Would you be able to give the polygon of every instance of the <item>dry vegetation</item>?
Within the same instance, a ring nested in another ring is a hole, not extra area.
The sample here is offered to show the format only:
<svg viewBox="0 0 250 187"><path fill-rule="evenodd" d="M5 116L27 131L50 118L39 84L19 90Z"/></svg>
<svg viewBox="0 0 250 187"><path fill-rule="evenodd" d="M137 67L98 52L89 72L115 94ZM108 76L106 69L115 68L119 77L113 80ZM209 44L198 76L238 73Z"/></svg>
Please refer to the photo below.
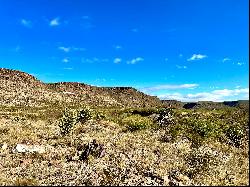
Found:
<svg viewBox="0 0 250 187"><path fill-rule="evenodd" d="M0 185L7 185L249 185L248 115L248 110L237 109L225 110L187 110L139 109L109 109L91 110L82 106L78 109L69 109L65 111L57 108L58 115L39 118L39 113L46 112L46 109L33 109L33 116L26 110L18 108L2 107L1 111L0 132L1 136L0 141L1 149L0 158ZM18 152L16 146L19 144L28 146L26 150ZM70 123L70 128L66 133L62 133L61 127ZM36 146L38 147L36 151L31 151L27 149Z"/></svg>

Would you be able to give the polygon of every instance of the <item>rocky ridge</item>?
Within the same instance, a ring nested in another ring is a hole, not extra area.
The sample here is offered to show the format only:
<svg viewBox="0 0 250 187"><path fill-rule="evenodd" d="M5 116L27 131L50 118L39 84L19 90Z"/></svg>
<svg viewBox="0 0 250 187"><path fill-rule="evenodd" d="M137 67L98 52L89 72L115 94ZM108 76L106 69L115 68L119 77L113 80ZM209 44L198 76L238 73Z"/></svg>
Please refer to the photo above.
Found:
<svg viewBox="0 0 250 187"><path fill-rule="evenodd" d="M13 106L45 106L51 104L60 104L65 103L69 104L78 103L87 104L93 106L99 106L130 107L151 107L158 106L162 105L161 100L156 97L147 95L131 87L101 87L91 86L83 83L73 82L45 83L41 82L33 76L27 73L15 70L0 68L0 105Z"/></svg>

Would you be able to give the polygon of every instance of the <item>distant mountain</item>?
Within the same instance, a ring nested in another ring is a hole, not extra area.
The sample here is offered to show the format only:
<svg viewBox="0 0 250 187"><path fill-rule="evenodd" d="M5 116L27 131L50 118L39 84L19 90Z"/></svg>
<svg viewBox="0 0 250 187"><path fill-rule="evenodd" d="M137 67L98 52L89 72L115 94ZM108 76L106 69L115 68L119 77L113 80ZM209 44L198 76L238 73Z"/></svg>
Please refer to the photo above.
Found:
<svg viewBox="0 0 250 187"><path fill-rule="evenodd" d="M162 106L162 103L160 99L154 96L150 96L143 93L131 87L100 87L92 86L82 83L74 82L44 83L38 80L33 76L27 73L15 70L0 68L0 105L15 106L44 106L54 104L87 104L91 106L103 106L126 107L147 107Z"/></svg>
<svg viewBox="0 0 250 187"><path fill-rule="evenodd" d="M218 109L228 107L234 107L245 108L249 108L249 100L228 101L220 102L207 101L189 102L183 102L175 100L162 100L163 103L165 107L179 108L190 109L196 109L200 108L209 109Z"/></svg>
<svg viewBox="0 0 250 187"><path fill-rule="evenodd" d="M185 102L182 107L186 109L196 109L200 108L209 109L220 109L230 107L236 107L245 108L249 108L249 101L247 100L241 100L237 101L230 101L218 102L208 101L190 102Z"/></svg>

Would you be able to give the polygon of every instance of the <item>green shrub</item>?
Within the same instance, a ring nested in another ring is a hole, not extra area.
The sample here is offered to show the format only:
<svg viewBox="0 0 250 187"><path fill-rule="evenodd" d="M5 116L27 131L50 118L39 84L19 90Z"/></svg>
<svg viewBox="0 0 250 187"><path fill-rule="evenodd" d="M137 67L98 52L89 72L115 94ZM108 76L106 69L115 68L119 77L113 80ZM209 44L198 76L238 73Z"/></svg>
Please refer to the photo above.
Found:
<svg viewBox="0 0 250 187"><path fill-rule="evenodd" d="M124 118L123 120L122 118L122 123L126 125L128 130L133 131L147 128L152 126L153 125L153 121L149 118L145 117L143 117L137 114L138 115L134 115Z"/></svg>
<svg viewBox="0 0 250 187"><path fill-rule="evenodd" d="M93 119L94 115L93 110L88 107L83 107L85 108L77 109L68 109L67 107L63 113L63 115L59 120L59 125L61 134L64 135L68 134L75 125L75 124L79 122L84 123L87 121L91 119Z"/></svg>
<svg viewBox="0 0 250 187"><path fill-rule="evenodd" d="M219 132L219 128L217 127L216 123L211 122L207 120L198 120L193 122L192 127L194 131L195 132L200 136L203 138L216 137L217 137L217 136Z"/></svg>
<svg viewBox="0 0 250 187"><path fill-rule="evenodd" d="M59 125L61 134L64 135L68 134L76 123L78 122L78 115L76 110L71 110L67 108L66 108L64 112L63 113L62 119L61 117L59 120Z"/></svg>
<svg viewBox="0 0 250 187"><path fill-rule="evenodd" d="M94 113L94 118L95 120L99 120L106 119L106 115L103 113L105 112L97 111Z"/></svg>

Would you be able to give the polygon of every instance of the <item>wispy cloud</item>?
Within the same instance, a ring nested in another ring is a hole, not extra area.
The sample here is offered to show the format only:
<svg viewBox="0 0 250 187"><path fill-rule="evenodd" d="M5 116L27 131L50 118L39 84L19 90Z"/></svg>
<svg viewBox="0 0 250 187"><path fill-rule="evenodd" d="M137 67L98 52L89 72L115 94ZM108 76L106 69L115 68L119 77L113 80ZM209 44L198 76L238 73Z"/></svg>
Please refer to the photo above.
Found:
<svg viewBox="0 0 250 187"><path fill-rule="evenodd" d="M62 61L62 62L67 63L69 62L69 59L68 58L64 58Z"/></svg>
<svg viewBox="0 0 250 187"><path fill-rule="evenodd" d="M230 61L231 59L227 57L223 59L222 62Z"/></svg>
<svg viewBox="0 0 250 187"><path fill-rule="evenodd" d="M145 61L144 60L142 57L139 57L135 58L129 61L127 61L127 64L135 64L141 61Z"/></svg>
<svg viewBox="0 0 250 187"><path fill-rule="evenodd" d="M56 26L60 25L59 18L55 18L53 19L49 22L50 27L51 26Z"/></svg>
<svg viewBox="0 0 250 187"><path fill-rule="evenodd" d="M58 49L63 51L67 53L67 52L74 51L85 51L86 49L85 48L73 47L69 47L59 46Z"/></svg>
<svg viewBox="0 0 250 187"><path fill-rule="evenodd" d="M235 89L229 90L231 89L216 90L209 92L202 92L194 94L188 94L174 93L170 93L158 95L159 98L168 100L170 99L177 100L185 102L205 101L222 101L229 100L233 99L230 97L240 96L238 95L243 95L244 100L245 99L249 99L249 88L245 88L243 89Z"/></svg>
<svg viewBox="0 0 250 187"><path fill-rule="evenodd" d="M32 25L31 21L25 19L21 19L20 22L22 25L28 28L31 28L32 26Z"/></svg>
<svg viewBox="0 0 250 187"><path fill-rule="evenodd" d="M119 63L123 60L120 58L115 58L114 61L114 63L118 64Z"/></svg>
<svg viewBox="0 0 250 187"><path fill-rule="evenodd" d="M192 57L191 57L188 59L186 60L189 61L200 60L205 58L208 56L204 55L198 54L193 54Z"/></svg>
<svg viewBox="0 0 250 187"><path fill-rule="evenodd" d="M168 60L168 58L163 59L167 62Z"/></svg>
<svg viewBox="0 0 250 187"><path fill-rule="evenodd" d="M183 84L177 85L167 84L165 85L161 85L150 87L146 87L141 89L142 91L149 92L163 90L169 90L184 89L193 89L199 86L198 84Z"/></svg>
<svg viewBox="0 0 250 187"><path fill-rule="evenodd" d="M69 52L70 51L70 47L65 47L61 46L59 47L58 48L58 49L64 51L65 52Z"/></svg>
<svg viewBox="0 0 250 187"><path fill-rule="evenodd" d="M179 58L182 58L183 56L183 54L179 54Z"/></svg>
<svg viewBox="0 0 250 187"><path fill-rule="evenodd" d="M179 69L187 69L187 66L181 66L177 65L175 66Z"/></svg>
<svg viewBox="0 0 250 187"><path fill-rule="evenodd" d="M240 66L244 65L246 63L240 62L235 63Z"/></svg>

